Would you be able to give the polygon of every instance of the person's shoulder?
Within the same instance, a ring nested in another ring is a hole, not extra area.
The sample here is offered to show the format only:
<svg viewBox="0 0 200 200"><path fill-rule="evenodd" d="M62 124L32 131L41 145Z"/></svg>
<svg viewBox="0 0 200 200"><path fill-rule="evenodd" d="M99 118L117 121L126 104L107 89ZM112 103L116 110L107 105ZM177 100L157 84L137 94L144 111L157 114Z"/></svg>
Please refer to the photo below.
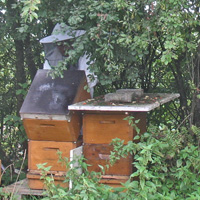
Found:
<svg viewBox="0 0 200 200"><path fill-rule="evenodd" d="M51 69L51 68L47 60L46 59L43 65L43 69Z"/></svg>

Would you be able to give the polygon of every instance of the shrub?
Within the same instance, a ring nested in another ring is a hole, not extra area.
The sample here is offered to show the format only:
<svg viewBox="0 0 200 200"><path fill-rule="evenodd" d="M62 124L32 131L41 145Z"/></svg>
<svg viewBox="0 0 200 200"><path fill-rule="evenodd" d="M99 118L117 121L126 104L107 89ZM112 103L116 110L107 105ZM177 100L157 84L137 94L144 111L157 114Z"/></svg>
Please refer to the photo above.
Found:
<svg viewBox="0 0 200 200"><path fill-rule="evenodd" d="M184 127L181 131L173 130L169 130L166 126L162 125L159 127L150 127L147 133L142 134L141 136L137 135L136 139L140 138L140 142L129 141L127 145L124 145L122 140L114 139L111 144L115 147L111 154L110 165L114 164L116 160L126 156L130 153L134 156L134 160L133 164L135 168L135 172L131 175L130 180L123 184L121 188L113 188L99 183L99 178L101 174L93 172L88 172L86 164L83 157L79 161L84 172L80 175L77 173L77 169L69 169L65 181L72 180L73 184L71 189L56 186L44 176L45 181L48 187L47 194L48 196L44 198L45 200L54 199L63 199L90 200L94 199L111 200L123 199L132 200L180 200L184 199L191 200L195 200L200 199L200 177L199 173L200 165L200 161L199 140L200 132L197 127L193 127L190 131L190 134ZM70 162L66 162L66 163L69 168Z"/></svg>

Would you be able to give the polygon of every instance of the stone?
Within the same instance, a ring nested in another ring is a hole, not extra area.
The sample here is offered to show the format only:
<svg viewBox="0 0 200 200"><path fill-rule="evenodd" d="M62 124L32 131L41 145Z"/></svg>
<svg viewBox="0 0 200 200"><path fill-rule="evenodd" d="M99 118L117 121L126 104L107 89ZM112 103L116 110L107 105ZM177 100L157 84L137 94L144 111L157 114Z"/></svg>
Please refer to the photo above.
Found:
<svg viewBox="0 0 200 200"><path fill-rule="evenodd" d="M119 94L123 93L127 93L125 94L130 93L131 93L133 98L141 97L144 93L143 89L120 89L115 92L117 93L121 93Z"/></svg>
<svg viewBox="0 0 200 200"><path fill-rule="evenodd" d="M129 92L127 93L109 93L105 95L105 102L132 102L133 94L134 93Z"/></svg>

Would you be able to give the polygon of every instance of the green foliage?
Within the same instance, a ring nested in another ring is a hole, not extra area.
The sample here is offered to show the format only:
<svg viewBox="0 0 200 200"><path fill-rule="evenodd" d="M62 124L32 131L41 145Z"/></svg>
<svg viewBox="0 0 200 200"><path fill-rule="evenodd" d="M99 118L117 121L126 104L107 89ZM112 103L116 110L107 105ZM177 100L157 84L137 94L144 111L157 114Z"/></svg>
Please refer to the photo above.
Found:
<svg viewBox="0 0 200 200"><path fill-rule="evenodd" d="M64 162L69 169L66 175L66 182L72 181L73 184L71 189L59 187L53 184L53 179L43 177L48 187L47 194L48 196L44 198L45 200L54 199L89 199L99 199L112 200L124 199L128 200L132 199L137 200L150 200L154 199L173 200L180 200L184 199L189 200L195 200L200 198L200 192L199 188L200 182L199 170L200 166L200 155L198 143L195 138L190 135L185 128L180 131L168 129L165 125L161 125L158 127L151 126L147 132L141 135L141 138L139 142L129 141L127 145L124 145L122 140L114 139L112 143L114 149L110 156L110 161L113 165L115 161L130 154L134 155L134 160L133 165L135 170L130 179L126 183L122 183L122 187L118 188L113 188L99 183L101 173L88 172L86 163L85 163L83 158L79 158L79 163L83 170L82 174L77 174L77 168L71 169L69 167L71 162ZM45 168L44 165L40 165L40 168L47 172L50 168ZM199 129L197 127L192 127L199 133Z"/></svg>
<svg viewBox="0 0 200 200"><path fill-rule="evenodd" d="M140 129L137 127L138 122L139 124L140 119L135 120L135 117L131 116L128 116L122 120L128 120L129 125L133 127L136 131L137 135L138 134L140 133Z"/></svg>
<svg viewBox="0 0 200 200"><path fill-rule="evenodd" d="M62 0L58 1L52 0L32 0L14 1L0 0L0 36L1 40L0 49L0 95L1 129L0 154L3 159L3 163L11 164L17 160L26 148L26 143L22 140L26 138L24 131L20 130L18 114L24 96L27 91L27 85L34 76L37 69L42 67L44 59L42 48L38 41L45 36L50 35L54 26L58 22L64 22L76 29L84 29L88 32L74 42L74 48L69 53L69 58L54 70L60 77L69 62L76 63L79 56L86 52L90 58L91 63L90 70L98 76L99 83L95 89L95 95L101 95L122 88L143 88L145 92L165 92L170 93L177 92L181 94L180 101L166 105L148 115L148 121L157 125L161 122L172 127L191 125L193 120L197 125L199 121L198 107L199 91L199 48L200 44L199 33L200 22L199 1L174 0L162 1L143 0L139 1L123 0ZM189 131L198 140L197 129Z"/></svg>
<svg viewBox="0 0 200 200"><path fill-rule="evenodd" d="M22 89L18 89L16 92L16 95L20 95L20 94L24 96L25 97L27 93L29 85L27 83L21 84L23 83L19 83L19 84L21 88Z"/></svg>
<svg viewBox="0 0 200 200"><path fill-rule="evenodd" d="M35 19L38 19L38 14L35 12L38 10L38 6L37 6L40 2L40 0L24 0L22 1L24 5L22 9L22 15L21 13L22 18L26 19L25 20L26 22L28 18L29 19L31 23L35 17Z"/></svg>
<svg viewBox="0 0 200 200"><path fill-rule="evenodd" d="M8 185L8 184L16 181L17 176L18 175L12 172L16 169L18 169L19 170L23 161L23 156L26 152L24 146L22 146L27 144L27 139L24 128L21 121L20 117L15 116L11 115L8 115L8 116L4 118L4 131L1 135L1 141L0 154L2 162L2 164L6 167L6 171L2 171L2 185ZM25 173L21 172L20 177L20 179L25 178ZM22 169L26 170L27 164L26 162Z"/></svg>
<svg viewBox="0 0 200 200"><path fill-rule="evenodd" d="M84 45L87 52L91 55L91 59L96 61L92 64L91 68L97 75L101 84L106 85L112 84L117 88L125 78L127 82L131 81L134 86L137 80L137 85L147 86L138 78L148 81L159 76L163 77L164 73L158 74L159 68L163 69L163 64L167 65L177 59L181 53L185 52L186 47L190 53L197 48L198 38L195 34L190 35L190 33L184 30L188 28L188 21L196 25L191 27L194 34L197 30L194 28L198 24L195 19L198 15L195 9L195 4L193 8L190 3L185 1L180 3L176 1L176 5L172 2L155 1L157 3L150 1L116 1L112 0L108 1L94 1L89 0L85 1L75 1L74 6L70 11L71 16L66 20L70 25L76 27L84 27L87 31L88 37L78 43ZM190 40L185 40L190 36ZM156 66L153 64L157 62Z"/></svg>
<svg viewBox="0 0 200 200"><path fill-rule="evenodd" d="M0 188L0 198L4 200L5 199L6 200L10 198L10 194L3 192L3 188Z"/></svg>
<svg viewBox="0 0 200 200"><path fill-rule="evenodd" d="M165 126L158 127L160 128L151 127L150 133L141 134L141 141L137 143L130 142L121 149L120 154L127 155L127 153L131 153L135 155L133 165L137 168L136 172L132 174L133 179L139 178L139 181L132 181L139 186L132 188L133 196L135 198L134 194L140 199L198 199L200 196L199 190L200 178L198 172L200 165L200 159L199 148L195 138L192 138L188 133L183 130L181 132L175 131L171 131ZM116 156L119 156L117 152L111 156L111 160L116 159ZM115 145L121 146L121 143L116 142Z"/></svg>
<svg viewBox="0 0 200 200"><path fill-rule="evenodd" d="M189 1L151 1L147 0L139 1L111 0L107 1L103 0L99 1L88 0L63 1L60 11L55 13L58 20L53 19L60 22L64 22L76 29L84 29L88 32L74 42L74 48L68 52L70 56L56 67L54 75L62 76L63 70L67 70L67 63L76 63L79 56L86 52L90 59L90 69L98 78L99 82L96 88L95 95L99 95L114 91L120 88L143 88L145 92L178 92L181 94L179 103L174 106L165 108L163 112L165 117L173 116L175 124L181 123L184 120L187 125L191 125L192 117L187 120L185 118L189 115L195 104L192 99L194 92L193 88L198 89L199 83L199 76L194 76L198 71L198 49L200 45L199 34L199 5L198 1L191 2ZM189 80L192 84L188 84Z"/></svg>
<svg viewBox="0 0 200 200"><path fill-rule="evenodd" d="M68 200L75 199L79 200L86 199L84 200L101 199L115 199L116 195L113 195L115 194L110 192L112 188L98 183L100 179L100 173L90 172L87 169L87 165L84 161L84 158L79 158L78 161L80 165L79 167L71 168L70 170L70 164L71 164L75 161L69 162L64 157L64 159L60 157L60 161L65 164L68 169L69 169L66 175L65 180L64 182L69 183L71 179L73 184L71 189L67 188L63 188L59 186L55 186L53 177L46 176L50 169L49 167L45 167L46 163L37 166L41 170L42 168L42 175L43 173L42 180L43 178L48 190L44 193L49 197L45 197L44 200L53 199L70 199ZM78 173L78 169L81 167L84 171L84 173Z"/></svg>

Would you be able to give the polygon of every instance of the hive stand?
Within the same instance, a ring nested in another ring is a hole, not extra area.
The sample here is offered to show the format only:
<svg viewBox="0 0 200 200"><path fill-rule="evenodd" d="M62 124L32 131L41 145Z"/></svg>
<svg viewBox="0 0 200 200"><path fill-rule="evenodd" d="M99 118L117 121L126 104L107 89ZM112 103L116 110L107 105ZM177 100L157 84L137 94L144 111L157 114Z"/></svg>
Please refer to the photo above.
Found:
<svg viewBox="0 0 200 200"><path fill-rule="evenodd" d="M38 196L39 197L44 196L44 190L34 190L29 188L28 184L28 180L26 179L19 181L3 188L3 192L8 193L14 197L16 198L14 199L21 200L23 197L28 196L36 196L34 197Z"/></svg>
<svg viewBox="0 0 200 200"><path fill-rule="evenodd" d="M164 93L154 94L147 93L129 103L109 102L105 101L104 96L99 97L74 104L71 105L67 108L72 111L80 111L83 115L83 152L84 156L87 160L86 162L90 165L92 165L87 168L91 171L101 172L101 168L97 165L101 165L105 167L109 160L109 155L112 148L109 144L114 138L119 138L123 140L126 145L128 141L132 141L137 134L135 129L133 126L129 125L128 120L124 120L125 117L130 116L134 117L134 121L140 119L140 120L137 126L140 130L140 135L146 131L146 117L148 112L174 99L179 97L179 94L162 94ZM113 166L106 170L104 175L102 176L101 183L107 184L116 187L120 186L122 182L126 182L134 171L132 163L134 158L130 155L126 158L122 158L116 162Z"/></svg>

